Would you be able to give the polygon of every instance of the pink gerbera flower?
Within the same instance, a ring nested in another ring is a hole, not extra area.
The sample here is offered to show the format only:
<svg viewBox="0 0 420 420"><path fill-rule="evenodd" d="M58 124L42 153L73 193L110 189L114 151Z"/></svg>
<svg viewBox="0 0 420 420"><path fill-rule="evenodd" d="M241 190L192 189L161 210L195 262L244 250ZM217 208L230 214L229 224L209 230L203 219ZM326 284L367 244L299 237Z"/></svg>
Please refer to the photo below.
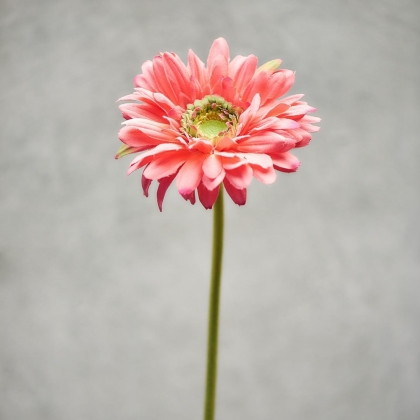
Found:
<svg viewBox="0 0 420 420"><path fill-rule="evenodd" d="M164 52L143 64L142 73L135 78L135 92L120 99L133 102L119 105L125 119L124 126L119 133L119 139L124 143L117 153L116 158L132 153L143 152L131 162L128 174L143 167L142 183L144 194L148 197L148 189L153 180L158 180L157 199L160 211L166 191L175 178L178 191L187 200L194 204L196 190L200 201L206 209L211 209L216 200L222 183L232 200L239 205L245 204L247 188L254 177L265 184L272 184L276 178L276 170L284 172L296 172L300 162L289 150L307 145L311 139L311 133L319 130L313 123L320 122L319 118L306 115L316 110L300 100L303 95L295 95L280 99L293 85L295 76L293 71L280 69L281 59L274 60L257 67L258 58L253 55L247 57L237 56L230 62L228 44L223 38L215 40L210 50L206 67L193 51L189 51L187 66L175 53Z"/></svg>

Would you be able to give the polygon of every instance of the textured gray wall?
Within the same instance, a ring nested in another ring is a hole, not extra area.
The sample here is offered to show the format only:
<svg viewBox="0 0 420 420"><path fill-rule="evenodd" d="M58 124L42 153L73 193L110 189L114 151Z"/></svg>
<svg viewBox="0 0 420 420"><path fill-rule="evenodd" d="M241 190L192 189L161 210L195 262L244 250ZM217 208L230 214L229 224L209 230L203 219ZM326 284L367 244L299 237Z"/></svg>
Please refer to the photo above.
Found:
<svg viewBox="0 0 420 420"><path fill-rule="evenodd" d="M228 201L225 262L222 295L218 420L416 420L420 418L420 196L419 192L420 32L420 4L418 0L328 1L167 1L0 0L1 125L0 178L0 420L196 420L202 416L211 222L211 212L185 202L171 187L160 215L154 197L143 198L138 173L124 177L130 158L113 161L121 119L114 101L132 90L132 79L144 61L160 51L176 51L184 60L189 47L205 58L213 38L224 36L231 46L231 55L256 53L263 62L280 56L284 67L298 71L293 93L306 93L307 101L318 108L322 128L309 147L297 151L303 165L295 175L280 174L275 185L264 186L253 180L246 207L238 208Z"/></svg>

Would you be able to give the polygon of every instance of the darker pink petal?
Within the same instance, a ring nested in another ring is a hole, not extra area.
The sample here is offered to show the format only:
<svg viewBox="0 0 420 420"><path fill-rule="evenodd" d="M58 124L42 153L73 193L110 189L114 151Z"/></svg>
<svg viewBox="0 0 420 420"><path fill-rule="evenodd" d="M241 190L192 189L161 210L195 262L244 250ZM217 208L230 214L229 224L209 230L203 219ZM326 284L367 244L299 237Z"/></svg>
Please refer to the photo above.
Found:
<svg viewBox="0 0 420 420"><path fill-rule="evenodd" d="M141 180L141 182L143 190L145 196L148 197L148 191L150 186L152 182L152 180L145 177L143 172L143 174Z"/></svg>
<svg viewBox="0 0 420 420"><path fill-rule="evenodd" d="M167 190L173 181L176 175L176 173L172 175L158 180L159 184L157 191L157 200L159 209L162 213L162 207L164 198Z"/></svg>
<svg viewBox="0 0 420 420"><path fill-rule="evenodd" d="M246 202L247 190L245 189L240 190L232 186L229 181L225 178L224 182L223 183L228 194L235 203L236 204L240 206L245 204Z"/></svg>
<svg viewBox="0 0 420 420"><path fill-rule="evenodd" d="M211 209L213 206L218 196L219 192L219 186L211 191L206 188L203 184L204 183L200 183L197 189L199 199L205 209Z"/></svg>
<svg viewBox="0 0 420 420"><path fill-rule="evenodd" d="M192 192L188 194L184 194L182 195L183 197L186 201L190 201L192 205L194 205L196 201L195 190L192 191Z"/></svg>

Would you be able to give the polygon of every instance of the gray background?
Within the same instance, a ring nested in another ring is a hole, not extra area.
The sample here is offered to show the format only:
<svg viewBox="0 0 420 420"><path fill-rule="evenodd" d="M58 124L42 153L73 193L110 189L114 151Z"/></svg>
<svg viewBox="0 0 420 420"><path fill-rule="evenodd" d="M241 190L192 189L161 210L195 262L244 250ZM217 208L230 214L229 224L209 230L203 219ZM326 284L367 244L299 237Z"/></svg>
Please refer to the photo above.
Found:
<svg viewBox="0 0 420 420"><path fill-rule="evenodd" d="M231 55L256 53L262 62L281 57L284 67L298 71L293 93L305 93L309 103L317 108L323 124L310 145L296 153L303 162L297 174L280 174L276 183L267 187L253 180L245 208L227 202L225 259L222 298L218 420L414 420L420 418L420 261L419 129L420 5L419 0L329 1L93 1L1 0L0 88L1 112L0 191L0 420L196 420L202 416L211 231L211 212L187 203L171 187L160 215L153 192L148 200L142 196L139 173L124 177L130 158L113 161L121 119L115 100L132 91L132 79L142 63L160 51L175 51L185 60L189 47L205 59L213 38L224 36L231 46Z"/></svg>

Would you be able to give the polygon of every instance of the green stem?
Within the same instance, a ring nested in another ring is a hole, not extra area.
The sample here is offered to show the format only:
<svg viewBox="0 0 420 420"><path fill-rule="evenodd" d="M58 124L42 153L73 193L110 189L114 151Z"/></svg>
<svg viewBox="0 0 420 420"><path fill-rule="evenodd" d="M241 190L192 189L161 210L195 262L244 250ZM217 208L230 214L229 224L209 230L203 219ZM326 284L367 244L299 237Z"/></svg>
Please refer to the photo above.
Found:
<svg viewBox="0 0 420 420"><path fill-rule="evenodd" d="M220 285L222 265L223 242L224 222L223 187L221 184L218 197L213 210L213 238L212 261L210 293L209 308L208 335L207 354L207 367L206 384L205 403L204 420L214 420L216 400L217 364L218 334L219 307L220 295Z"/></svg>

